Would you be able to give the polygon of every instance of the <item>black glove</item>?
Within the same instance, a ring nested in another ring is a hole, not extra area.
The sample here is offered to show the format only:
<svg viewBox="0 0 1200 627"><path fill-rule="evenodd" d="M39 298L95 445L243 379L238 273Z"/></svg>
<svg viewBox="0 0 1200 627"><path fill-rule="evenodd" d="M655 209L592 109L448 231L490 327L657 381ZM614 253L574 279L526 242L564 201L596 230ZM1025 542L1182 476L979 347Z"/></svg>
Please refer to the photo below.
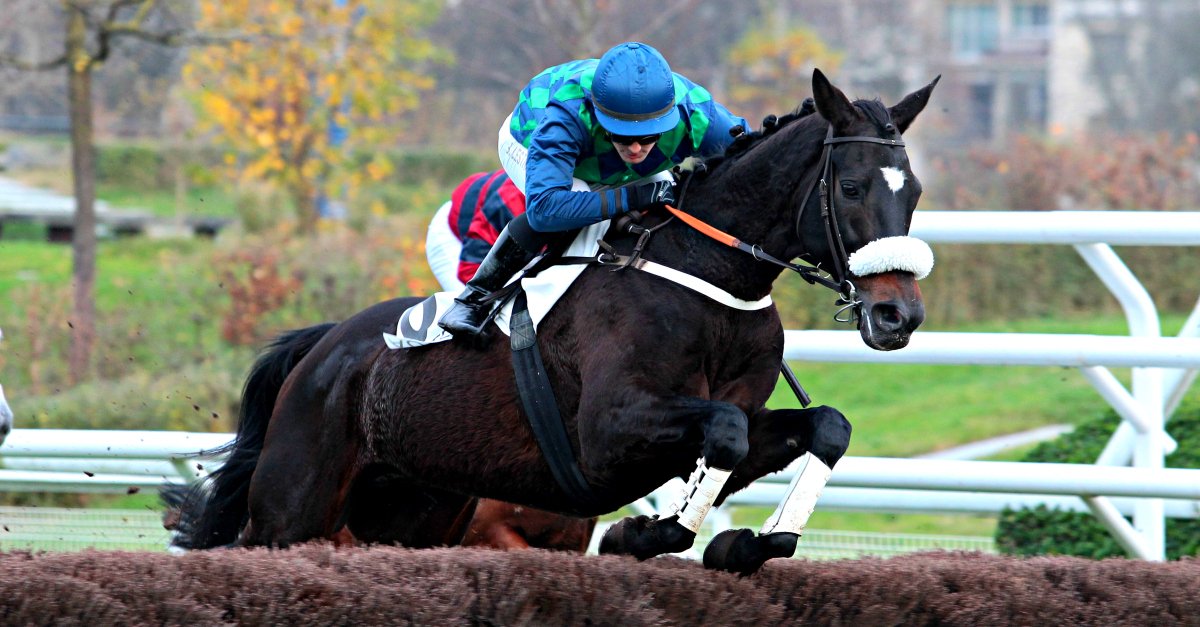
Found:
<svg viewBox="0 0 1200 627"><path fill-rule="evenodd" d="M670 180L659 180L653 182L630 186L626 187L627 201L626 206L628 210L639 210L648 208L652 206L666 204L675 204L676 200L675 193L675 183Z"/></svg>

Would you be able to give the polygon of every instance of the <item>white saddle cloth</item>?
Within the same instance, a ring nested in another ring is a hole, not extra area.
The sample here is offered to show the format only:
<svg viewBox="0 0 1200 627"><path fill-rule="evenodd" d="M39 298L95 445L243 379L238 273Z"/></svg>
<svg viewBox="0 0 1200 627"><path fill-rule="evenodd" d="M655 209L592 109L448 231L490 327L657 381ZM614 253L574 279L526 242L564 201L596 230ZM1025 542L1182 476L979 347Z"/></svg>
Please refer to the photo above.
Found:
<svg viewBox="0 0 1200 627"><path fill-rule="evenodd" d="M439 292L403 312L400 317L395 334L383 333L384 340L388 347L393 349L418 347L450 340L453 336L436 324L451 306L457 294L450 292ZM585 268L586 264L553 265L533 277L518 276L527 295L528 307L535 329ZM562 256L595 257L599 251L598 242L608 230L611 220L605 220L582 230ZM505 335L510 334L509 322L514 301L510 298L493 320Z"/></svg>

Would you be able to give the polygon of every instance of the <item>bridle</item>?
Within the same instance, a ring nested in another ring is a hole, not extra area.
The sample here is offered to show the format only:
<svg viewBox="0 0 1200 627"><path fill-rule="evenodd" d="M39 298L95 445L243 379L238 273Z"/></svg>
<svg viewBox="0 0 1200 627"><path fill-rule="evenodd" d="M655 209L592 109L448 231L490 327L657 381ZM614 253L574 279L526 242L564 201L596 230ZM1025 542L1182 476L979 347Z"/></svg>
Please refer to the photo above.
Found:
<svg viewBox="0 0 1200 627"><path fill-rule="evenodd" d="M889 139L866 136L833 137L833 126L830 125L823 143L821 175L808 189L796 212L794 232L798 240L802 240L801 224L805 209L815 189L819 191L820 211L833 264L831 275L836 286L832 288L839 293L838 304L843 306L834 314L834 319L840 322L851 322L860 317L862 304L854 285L849 279L849 257L838 224L836 208L829 187L833 179L832 153L835 146L848 143L871 143L902 148L906 146L902 139ZM887 128L895 128L889 123ZM848 317L843 317L849 311Z"/></svg>
<svg viewBox="0 0 1200 627"><path fill-rule="evenodd" d="M838 293L838 304L843 306L833 315L835 320L850 324L861 318L862 301L858 298L855 286L849 279L849 257L838 225L836 209L829 188L833 175L832 152L836 146L848 143L871 143L902 148L906 145L902 139L888 139L866 136L833 137L833 129L830 125L823 143L821 174L809 187L796 212L794 231L798 241L802 241L801 223L804 211L815 190L819 190L820 210L833 263L832 271L827 278L819 266L792 263L778 259L769 254L758 244L749 244L710 225L678 208L665 206L673 215L708 237L752 255L757 260L767 262L798 273L808 284L819 284ZM688 185L693 177L689 176L681 182L678 206L682 208Z"/></svg>

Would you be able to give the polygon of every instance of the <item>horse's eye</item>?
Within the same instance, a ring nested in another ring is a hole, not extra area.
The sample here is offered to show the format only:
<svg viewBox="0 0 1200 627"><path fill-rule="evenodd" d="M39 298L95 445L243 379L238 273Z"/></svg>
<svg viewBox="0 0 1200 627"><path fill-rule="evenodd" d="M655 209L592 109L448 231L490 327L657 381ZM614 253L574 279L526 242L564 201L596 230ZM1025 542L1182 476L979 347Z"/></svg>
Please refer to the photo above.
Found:
<svg viewBox="0 0 1200 627"><path fill-rule="evenodd" d="M857 198L859 194L859 190L857 185L851 182L841 182L841 188L843 196L847 198Z"/></svg>

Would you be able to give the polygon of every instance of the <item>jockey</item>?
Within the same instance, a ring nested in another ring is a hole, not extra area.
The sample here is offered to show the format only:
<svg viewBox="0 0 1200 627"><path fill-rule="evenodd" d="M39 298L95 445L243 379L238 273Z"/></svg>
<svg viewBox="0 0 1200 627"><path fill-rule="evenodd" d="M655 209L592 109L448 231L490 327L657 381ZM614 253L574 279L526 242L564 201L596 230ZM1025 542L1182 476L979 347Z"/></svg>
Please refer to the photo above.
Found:
<svg viewBox="0 0 1200 627"><path fill-rule="evenodd" d="M670 168L691 156L705 157L721 153L739 130L748 128L745 120L730 113L702 87L671 71L661 53L646 44L628 41L609 50L599 59L577 60L547 69L531 79L499 133L499 153L502 165L515 186L525 194L527 212L513 219L503 230L475 274L440 321L441 327L458 336L479 335L491 309L482 300L499 288L536 256L554 233L577 229L637 209L676 202ZM613 187L649 179L641 184Z"/></svg>
<svg viewBox="0 0 1200 627"><path fill-rule="evenodd" d="M524 196L503 170L472 174L455 188L450 199L436 213L428 229L426 240L427 257L434 275L444 291L460 292L473 276L501 232L514 216L525 212Z"/></svg>

